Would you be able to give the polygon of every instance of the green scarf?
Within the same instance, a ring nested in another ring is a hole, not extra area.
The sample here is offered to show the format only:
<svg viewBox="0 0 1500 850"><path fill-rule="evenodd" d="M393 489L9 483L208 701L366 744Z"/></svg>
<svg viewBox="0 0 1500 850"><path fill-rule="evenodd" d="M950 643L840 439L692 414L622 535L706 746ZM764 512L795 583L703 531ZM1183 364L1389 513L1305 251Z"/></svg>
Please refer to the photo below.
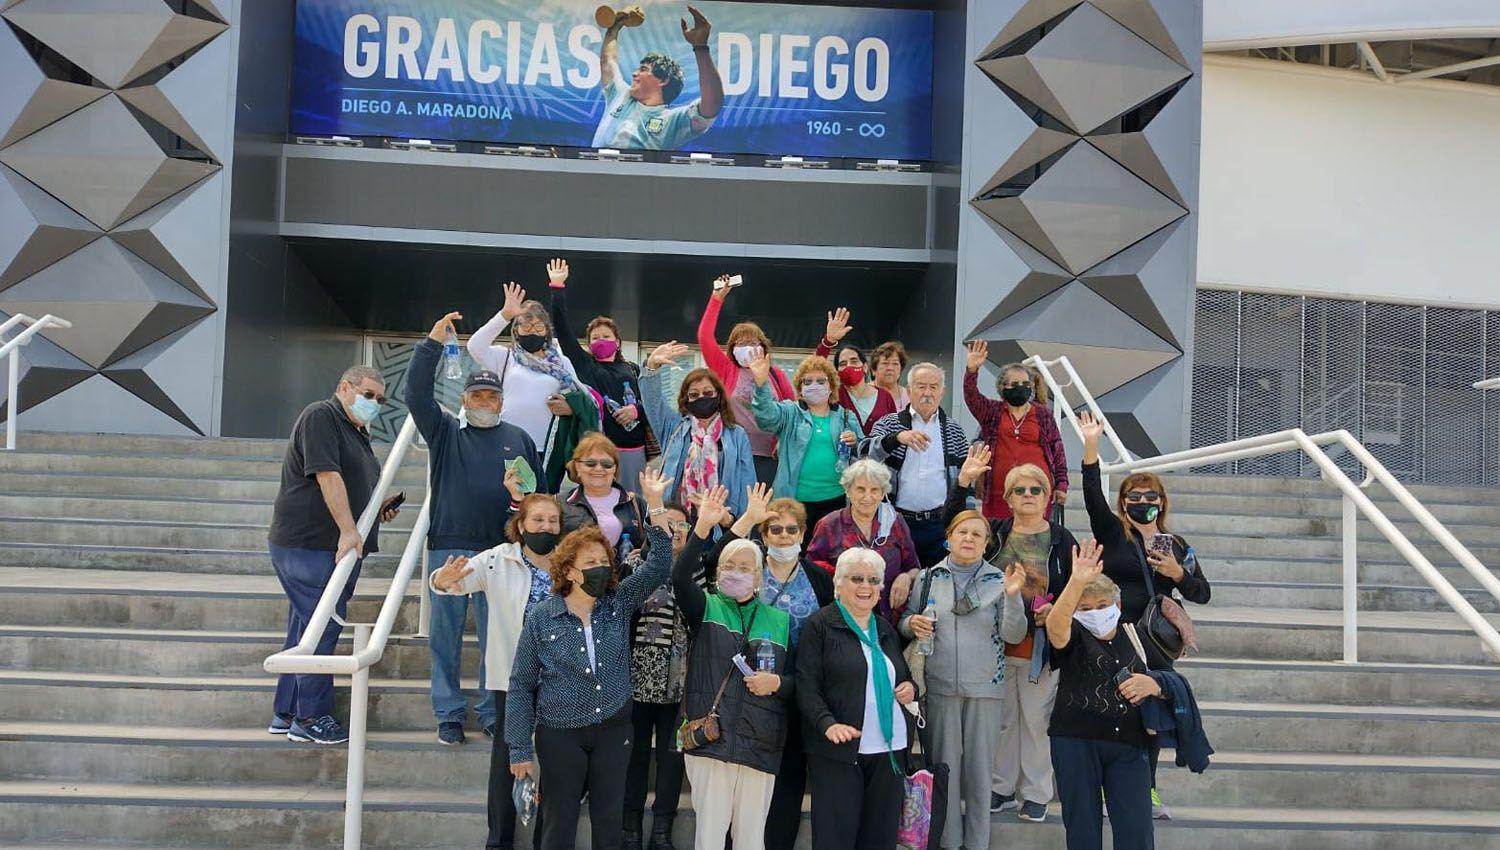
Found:
<svg viewBox="0 0 1500 850"><path fill-rule="evenodd" d="M878 640L878 632L875 620L876 614L871 611L867 630L862 630L856 623L841 600L834 600L846 624L870 650L870 668L877 701L877 714L882 733L888 746L894 746L894 687L886 662L886 658ZM893 771L899 775L903 773L896 761L893 750L889 754Z"/></svg>

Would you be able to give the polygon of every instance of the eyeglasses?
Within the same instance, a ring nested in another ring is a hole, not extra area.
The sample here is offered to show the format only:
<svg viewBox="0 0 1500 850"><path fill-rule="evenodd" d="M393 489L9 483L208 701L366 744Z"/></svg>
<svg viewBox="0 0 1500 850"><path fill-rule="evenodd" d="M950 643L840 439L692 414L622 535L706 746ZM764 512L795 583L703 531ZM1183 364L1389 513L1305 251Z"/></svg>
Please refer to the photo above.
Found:
<svg viewBox="0 0 1500 850"><path fill-rule="evenodd" d="M1029 486L1016 486L1011 489L1012 495L1019 496L1027 494L1034 496L1039 496L1045 491L1044 487L1037 485L1031 485Z"/></svg>
<svg viewBox="0 0 1500 850"><path fill-rule="evenodd" d="M371 390L360 391L356 390L356 395L367 399L368 400L373 400L382 405L386 402L386 396L375 391Z"/></svg>
<svg viewBox="0 0 1500 850"><path fill-rule="evenodd" d="M590 458L579 461L584 466L590 468L594 468L598 467L607 470L613 470L616 466L616 462L608 458L598 459Z"/></svg>
<svg viewBox="0 0 1500 850"><path fill-rule="evenodd" d="M671 523L669 526L673 532L684 533L689 531L692 527L691 523L684 521Z"/></svg>
<svg viewBox="0 0 1500 850"><path fill-rule="evenodd" d="M1162 496L1158 491L1150 490L1144 491L1130 491L1125 494L1125 497L1128 502L1158 502Z"/></svg>
<svg viewBox="0 0 1500 850"><path fill-rule="evenodd" d="M1019 388L1028 388L1032 386L1031 381L1017 381L1013 382L1006 382L1001 385L1002 389Z"/></svg>
<svg viewBox="0 0 1500 850"><path fill-rule="evenodd" d="M801 386L806 387L812 385L827 385L828 381L826 377L810 377L802 379Z"/></svg>
<svg viewBox="0 0 1500 850"><path fill-rule="evenodd" d="M773 524L765 527L765 533L776 535L787 534L796 534L800 533L801 529L799 525L785 525Z"/></svg>
<svg viewBox="0 0 1500 850"><path fill-rule="evenodd" d="M686 397L687 401L692 401L700 399L718 400L719 396L716 392L705 392L689 391Z"/></svg>
<svg viewBox="0 0 1500 850"><path fill-rule="evenodd" d="M882 577L877 576L855 575L848 575L845 579L852 584L857 585L865 585L873 587L877 589L883 586L884 582Z"/></svg>

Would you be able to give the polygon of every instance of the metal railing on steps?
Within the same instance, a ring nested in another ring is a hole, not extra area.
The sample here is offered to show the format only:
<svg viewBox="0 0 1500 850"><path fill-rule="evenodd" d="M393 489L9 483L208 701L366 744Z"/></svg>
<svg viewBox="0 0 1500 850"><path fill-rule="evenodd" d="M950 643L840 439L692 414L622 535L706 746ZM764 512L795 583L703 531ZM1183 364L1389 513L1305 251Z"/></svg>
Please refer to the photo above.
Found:
<svg viewBox="0 0 1500 850"><path fill-rule="evenodd" d="M20 351L36 334L49 327L67 329L72 327L70 322L52 314L47 314L37 320L23 313L16 313L0 325L0 339L7 332L22 324L28 325L9 340L0 345L0 356L9 355L7 387L7 397L6 450L14 450L16 446L16 436L17 422L21 409L19 402L19 385Z"/></svg>

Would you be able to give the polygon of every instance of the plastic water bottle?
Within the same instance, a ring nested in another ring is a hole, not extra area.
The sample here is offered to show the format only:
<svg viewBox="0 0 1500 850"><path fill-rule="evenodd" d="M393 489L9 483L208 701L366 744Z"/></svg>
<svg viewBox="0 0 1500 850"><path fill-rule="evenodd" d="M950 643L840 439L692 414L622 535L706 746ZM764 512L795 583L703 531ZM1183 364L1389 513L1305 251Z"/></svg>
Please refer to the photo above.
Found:
<svg viewBox="0 0 1500 850"><path fill-rule="evenodd" d="M454 381L458 380L462 377L462 373L459 343L455 333L449 329L446 338L443 355L444 367L444 376L447 380Z"/></svg>
<svg viewBox="0 0 1500 850"><path fill-rule="evenodd" d="M619 561L623 564L629 560L634 551L630 533L623 533L620 539L619 546Z"/></svg>
<svg viewBox="0 0 1500 850"><path fill-rule="evenodd" d="M637 398L628 381L623 384L623 391L622 396L623 402L622 406L629 407L637 404ZM636 420L625 426L625 430L630 431L638 427L640 420L638 415Z"/></svg>
<svg viewBox="0 0 1500 850"><path fill-rule="evenodd" d="M934 650L934 635L929 636L918 640L918 653L923 656L931 656ZM922 616L932 619L934 630L938 613L934 597L929 597L927 604L922 613Z"/></svg>
<svg viewBox="0 0 1500 850"><path fill-rule="evenodd" d="M837 439L837 451L836 472L841 474L849 466L852 461L852 447L846 443L841 439Z"/></svg>
<svg viewBox="0 0 1500 850"><path fill-rule="evenodd" d="M776 669L775 652L772 642L768 639L764 639L759 642L756 658L756 669L761 672L774 673Z"/></svg>

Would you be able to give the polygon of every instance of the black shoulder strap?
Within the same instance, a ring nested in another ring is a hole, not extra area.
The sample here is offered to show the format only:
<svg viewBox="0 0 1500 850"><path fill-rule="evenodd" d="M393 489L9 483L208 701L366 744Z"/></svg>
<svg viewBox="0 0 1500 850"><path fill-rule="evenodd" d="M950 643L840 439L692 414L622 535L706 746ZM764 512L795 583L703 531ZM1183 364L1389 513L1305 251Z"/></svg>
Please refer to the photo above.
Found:
<svg viewBox="0 0 1500 850"><path fill-rule="evenodd" d="M1124 532L1130 539L1137 557L1138 562L1141 567L1148 593L1153 598L1156 594L1154 584L1146 558L1138 536L1132 528L1125 528Z"/></svg>

